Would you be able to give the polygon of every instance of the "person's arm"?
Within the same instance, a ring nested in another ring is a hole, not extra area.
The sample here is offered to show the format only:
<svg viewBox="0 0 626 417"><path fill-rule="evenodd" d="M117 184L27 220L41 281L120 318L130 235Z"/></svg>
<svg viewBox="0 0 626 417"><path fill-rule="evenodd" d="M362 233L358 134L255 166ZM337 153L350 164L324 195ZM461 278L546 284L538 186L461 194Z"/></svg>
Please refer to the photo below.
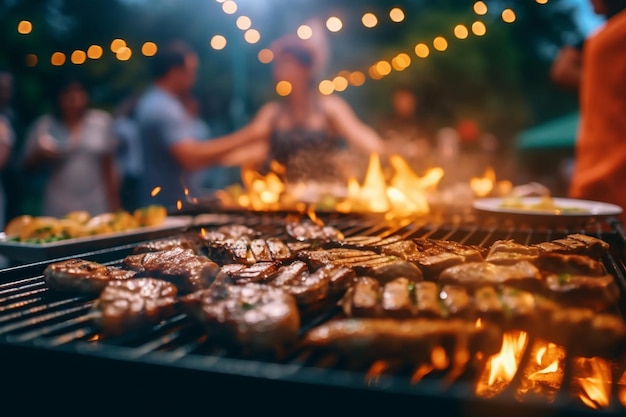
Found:
<svg viewBox="0 0 626 417"><path fill-rule="evenodd" d="M48 132L48 128L49 120L45 117L36 121L27 138L22 161L24 168L28 170L33 170L42 164L59 157L60 153L56 141Z"/></svg>
<svg viewBox="0 0 626 417"><path fill-rule="evenodd" d="M553 82L561 87L576 91L578 90L580 84L582 64L582 53L580 49L573 46L565 46L560 50L552 64L550 70L550 76Z"/></svg>
<svg viewBox="0 0 626 417"><path fill-rule="evenodd" d="M116 211L121 209L120 194L120 180L113 155L108 155L103 158L102 165L102 171L106 189L107 201L109 202L111 211Z"/></svg>
<svg viewBox="0 0 626 417"><path fill-rule="evenodd" d="M181 140L170 146L170 152L183 168L191 171L205 168L214 165L234 166L253 163L263 157L262 153L265 148L262 143L268 141L270 126L269 120L273 111L273 105L265 105L258 113L252 121L243 127L233 132L208 141L199 141L191 138Z"/></svg>
<svg viewBox="0 0 626 417"><path fill-rule="evenodd" d="M338 133L349 143L359 149L367 153L383 153L384 149L384 144L382 139L374 128L361 121L346 101L335 95L324 97L323 103L327 114Z"/></svg>
<svg viewBox="0 0 626 417"><path fill-rule="evenodd" d="M0 170L4 168L9 160L13 142L13 135L9 124L7 120L0 118Z"/></svg>

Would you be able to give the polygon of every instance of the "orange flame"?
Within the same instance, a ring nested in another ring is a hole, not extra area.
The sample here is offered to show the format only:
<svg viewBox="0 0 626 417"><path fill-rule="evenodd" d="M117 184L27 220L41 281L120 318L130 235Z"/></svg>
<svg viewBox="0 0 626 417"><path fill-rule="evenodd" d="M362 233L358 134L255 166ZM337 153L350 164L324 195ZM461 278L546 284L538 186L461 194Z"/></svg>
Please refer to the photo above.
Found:
<svg viewBox="0 0 626 417"><path fill-rule="evenodd" d="M565 356L565 349L555 344L540 339L535 341L530 352L532 360L527 364L523 372L523 377L516 392L517 398L522 399L530 395L540 396L547 399L550 403L554 400L557 390L562 386L564 375L564 371L563 364Z"/></svg>
<svg viewBox="0 0 626 417"><path fill-rule="evenodd" d="M176 205L177 210L179 210L179 212L182 208L182 202L181 200L177 200Z"/></svg>
<svg viewBox="0 0 626 417"><path fill-rule="evenodd" d="M496 395L509 385L517 372L522 354L527 344L528 336L526 332L520 331L511 331L504 334L502 344L501 351L490 358L476 386L476 394L482 397L491 397Z"/></svg>
<svg viewBox="0 0 626 417"><path fill-rule="evenodd" d="M491 194L500 195L507 195L511 190L513 186L511 182L507 180L497 181L496 183L496 174L493 167L487 167L482 177L472 177L470 180L470 187L477 197L485 197Z"/></svg>
<svg viewBox="0 0 626 417"><path fill-rule="evenodd" d="M622 405L626 407L626 371L625 371L618 382L619 390L618 394L619 396L619 400Z"/></svg>
<svg viewBox="0 0 626 417"><path fill-rule="evenodd" d="M584 404L593 409L604 408L608 407L610 403L612 378L611 368L609 364L606 360L597 357L589 358L583 358L581 357L574 360L574 382L579 386L580 390L579 397Z"/></svg>

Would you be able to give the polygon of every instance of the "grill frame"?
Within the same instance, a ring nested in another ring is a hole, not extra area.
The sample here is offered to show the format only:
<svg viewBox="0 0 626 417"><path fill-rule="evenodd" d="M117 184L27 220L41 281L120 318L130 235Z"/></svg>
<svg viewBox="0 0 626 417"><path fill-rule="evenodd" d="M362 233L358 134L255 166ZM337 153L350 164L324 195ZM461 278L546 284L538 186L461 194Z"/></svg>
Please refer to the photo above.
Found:
<svg viewBox="0 0 626 417"><path fill-rule="evenodd" d="M37 397L49 397L48 408L59 398L70 398L73 403L84 402L87 407L102 403L102 393L111 389L106 380L115 380L117 395L121 398L128 396L128 401L136 400L137 387L146 392L162 392L171 398L176 398L174 410L178 412L189 407L207 407L206 390L210 387L211 395L224 396L244 390L246 400L233 405L233 410L255 411L263 404L272 404L270 410L293 411L292 402L305 404L308 411L324 412L331 410L328 401L333 400L332 411L370 412L374 410L389 411L389 407L412 407L422 410L433 408L440 414L495 416L505 413L512 415L623 415L626 409L617 404L615 392L610 407L603 410L591 410L567 395L559 395L552 404L537 399L522 403L515 400L511 388L495 398L483 399L473 395L473 383L469 380L459 380L447 387L442 386L441 374L429 377L417 384L411 384L406 375L383 374L374 381L365 379L364 371L313 366L293 360L286 362L240 358L227 354L196 354L185 345L171 352L159 350L172 335L168 331L149 348L142 348L72 340L67 343L51 342L44 337L23 338L6 331L5 307L0 309L0 367L13 383L5 392L8 398L18 401L27 391L12 388L29 386L35 382L46 391L39 392ZM603 238L611 244L611 254L603 261L617 280L622 296L618 312L626 318L625 237L621 224L612 221L556 228L508 222L491 218L481 220L438 223L428 220L393 223L381 222L381 217L332 215L323 218L326 224L339 226L347 235L364 234L388 235L399 234L405 237L426 237L455 240L462 243L486 245L498 239L513 238L526 244L562 237L568 233L582 232ZM131 243L93 252L18 266L0 271L0 307L5 305L5 294L10 294L12 286L41 285L41 273L49 263L75 257L111 264L118 262L138 243ZM198 217L195 228L239 223L263 229L278 231L284 223L284 214L232 214L210 224ZM137 403L141 411L149 410L151 403ZM153 410L162 412L167 405L157 402ZM60 327L68 325L69 320L60 320ZM150 333L153 337L159 329L151 329ZM26 395L22 401L29 401L32 396ZM74 297L79 301L90 297ZM59 386L60 378L67 382Z"/></svg>

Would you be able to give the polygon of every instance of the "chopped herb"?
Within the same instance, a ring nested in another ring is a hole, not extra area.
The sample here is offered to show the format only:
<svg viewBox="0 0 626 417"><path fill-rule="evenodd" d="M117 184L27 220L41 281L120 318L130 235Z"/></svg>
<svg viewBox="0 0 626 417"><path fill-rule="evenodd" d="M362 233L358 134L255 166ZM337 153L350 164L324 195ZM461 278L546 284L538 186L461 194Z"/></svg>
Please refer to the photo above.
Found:
<svg viewBox="0 0 626 417"><path fill-rule="evenodd" d="M245 310L250 310L253 306L253 305L247 302L243 302L241 305L241 307Z"/></svg>
<svg viewBox="0 0 626 417"><path fill-rule="evenodd" d="M408 285L408 289L411 293L412 292L415 290L415 282L411 281Z"/></svg>
<svg viewBox="0 0 626 417"><path fill-rule="evenodd" d="M396 256L392 256L394 255L388 257L390 258L387 258L391 261L394 261L400 259Z"/></svg>
<svg viewBox="0 0 626 417"><path fill-rule="evenodd" d="M567 284L568 283L570 279L570 275L568 274L560 274L557 276L558 282L561 285Z"/></svg>
<svg viewBox="0 0 626 417"><path fill-rule="evenodd" d="M520 294L520 290L518 289L511 289L509 292L509 294L515 296Z"/></svg>

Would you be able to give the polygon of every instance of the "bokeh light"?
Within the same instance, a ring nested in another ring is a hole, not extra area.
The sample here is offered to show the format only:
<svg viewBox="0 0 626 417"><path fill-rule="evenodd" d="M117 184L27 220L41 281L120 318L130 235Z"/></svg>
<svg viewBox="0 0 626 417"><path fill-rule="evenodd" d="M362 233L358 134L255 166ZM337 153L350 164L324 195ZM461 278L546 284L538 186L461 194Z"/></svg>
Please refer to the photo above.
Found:
<svg viewBox="0 0 626 417"><path fill-rule="evenodd" d="M132 55L132 51L129 47L125 46L118 49L116 54L116 58L121 61L126 61L130 59Z"/></svg>
<svg viewBox="0 0 626 417"><path fill-rule="evenodd" d="M250 29L252 25L252 21L251 20L248 16L244 16L242 15L237 18L236 22L236 26L241 30L246 30Z"/></svg>
<svg viewBox="0 0 626 417"><path fill-rule="evenodd" d="M143 55L149 57L154 56L157 52L158 49L156 44L153 42L147 41L149 42L145 42L142 46L141 51Z"/></svg>
<svg viewBox="0 0 626 417"><path fill-rule="evenodd" d="M222 9L224 13L229 14L233 14L237 12L237 4L233 1L231 0L227 0L222 3Z"/></svg>
<svg viewBox="0 0 626 417"><path fill-rule="evenodd" d="M347 89L347 88L349 84L347 79L343 76L339 75L340 76L336 76L333 80L333 83L335 91L337 91L341 92Z"/></svg>
<svg viewBox="0 0 626 417"><path fill-rule="evenodd" d="M327 29L332 32L337 32L341 30L343 26L342 20L335 16L334 16L327 18L326 25Z"/></svg>
<svg viewBox="0 0 626 417"><path fill-rule="evenodd" d="M127 46L125 41L122 39L117 38L112 41L110 45L110 49L113 53L117 53L118 52L120 48L125 47Z"/></svg>
<svg viewBox="0 0 626 417"><path fill-rule="evenodd" d="M364 84L366 80L366 77L364 73L360 71L354 71L348 76L348 80L351 85L356 87L360 86Z"/></svg>
<svg viewBox="0 0 626 417"><path fill-rule="evenodd" d="M503 10L501 15L502 19L505 23L511 23L515 22L516 18L516 16L515 12L511 9L506 9L504 10Z"/></svg>
<svg viewBox="0 0 626 417"><path fill-rule="evenodd" d="M409 55L405 53L399 53L398 55L393 58L391 63L394 70L398 71L402 71L410 66L411 62L411 59Z"/></svg>
<svg viewBox="0 0 626 417"><path fill-rule="evenodd" d="M64 53L60 52L54 52L51 56L51 64L55 66L59 66L63 65L66 61L66 57Z"/></svg>
<svg viewBox="0 0 626 417"><path fill-rule="evenodd" d="M216 50L220 50L224 49L227 43L226 39L224 36L220 35L214 35L211 39L210 44L212 48Z"/></svg>
<svg viewBox="0 0 626 417"><path fill-rule="evenodd" d="M417 57L421 58L425 58L429 56L430 51L428 46L424 43L419 43L415 45L414 51Z"/></svg>
<svg viewBox="0 0 626 417"><path fill-rule="evenodd" d="M447 40L443 37L442 36L438 36L434 38L433 43L434 48L439 51L444 51L448 48L448 44Z"/></svg>
<svg viewBox="0 0 626 417"><path fill-rule="evenodd" d="M383 60L376 62L376 70L380 75L385 76L390 74L392 69L392 68L391 64L387 61Z"/></svg>
<svg viewBox="0 0 626 417"><path fill-rule="evenodd" d="M364 26L368 28L372 28L376 26L378 23L378 18L373 13L367 12L369 13L365 13L362 17L362 22Z"/></svg>
<svg viewBox="0 0 626 417"><path fill-rule="evenodd" d="M18 33L23 34L28 34L32 32L32 23L27 20L23 20L18 23L17 29Z"/></svg>
<svg viewBox="0 0 626 417"><path fill-rule="evenodd" d="M463 24L459 24L457 25L456 25L453 31L454 35L459 39L465 39L469 36L469 32L468 28L464 25Z"/></svg>
<svg viewBox="0 0 626 417"><path fill-rule="evenodd" d="M282 80L277 83L275 88L278 95L283 96L287 96L291 93L292 89L292 85L289 81Z"/></svg>
<svg viewBox="0 0 626 417"><path fill-rule="evenodd" d="M255 29L250 29L245 32L244 37L244 38L248 43L253 44L259 42L261 37L259 31Z"/></svg>
<svg viewBox="0 0 626 417"><path fill-rule="evenodd" d="M93 59L98 59L102 57L103 53L103 48L100 46L95 44L90 46L87 50L87 54L88 58Z"/></svg>
<svg viewBox="0 0 626 417"><path fill-rule="evenodd" d="M274 54L271 49L263 48L265 49L261 49L258 53L258 58L261 63L267 64L273 61L274 58Z"/></svg>
<svg viewBox="0 0 626 417"><path fill-rule="evenodd" d="M475 21L472 25L472 32L477 36L481 36L485 35L487 30L486 26L483 22L479 21Z"/></svg>
<svg viewBox="0 0 626 417"><path fill-rule="evenodd" d="M391 9L389 13L390 19L394 22L398 23L403 21L405 19L405 15L402 9L396 7Z"/></svg>
<svg viewBox="0 0 626 417"><path fill-rule="evenodd" d="M36 66L38 62L38 58L37 55L30 53L32 54L27 54L25 58L25 62L26 66L31 67L32 67Z"/></svg>
<svg viewBox="0 0 626 417"><path fill-rule="evenodd" d="M536 0L536 3L540 4L544 5L542 4L547 4L548 2L548 0Z"/></svg>
<svg viewBox="0 0 626 417"><path fill-rule="evenodd" d="M312 28L308 25L304 24L300 26L299 26L297 30L297 34L299 38L304 40L309 39L312 37L313 33Z"/></svg>
<svg viewBox="0 0 626 417"><path fill-rule="evenodd" d="M79 65L85 63L87 57L85 52L81 50L77 50L73 51L70 57L71 62L74 64Z"/></svg>
<svg viewBox="0 0 626 417"><path fill-rule="evenodd" d="M325 95L329 95L333 93L334 89L334 83L330 80L322 80L319 84L319 90L321 94Z"/></svg>
<svg viewBox="0 0 626 417"><path fill-rule="evenodd" d="M474 12L478 15L485 15L488 11L487 5L482 1L477 1L476 3L475 1L473 8Z"/></svg>

